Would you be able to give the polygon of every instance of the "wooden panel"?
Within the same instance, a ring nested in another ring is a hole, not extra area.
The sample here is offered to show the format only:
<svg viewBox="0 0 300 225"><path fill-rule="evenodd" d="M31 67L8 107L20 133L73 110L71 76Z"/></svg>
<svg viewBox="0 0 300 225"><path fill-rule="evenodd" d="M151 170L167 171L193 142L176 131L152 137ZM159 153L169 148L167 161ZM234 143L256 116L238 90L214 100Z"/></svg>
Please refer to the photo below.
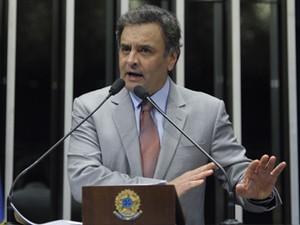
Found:
<svg viewBox="0 0 300 225"><path fill-rule="evenodd" d="M95 186L83 187L83 216L82 214L83 221L83 225L151 225L176 225L176 212L180 219L182 215L181 209L178 206L178 200L174 186L170 185L152 185L150 186ZM136 219L130 220L123 220L117 217L113 212L120 212L124 213L125 210L125 215L131 215L131 212L140 212L140 215ZM130 210L126 212L127 208L120 206L120 201L116 204L116 198L123 203L124 199L129 201L129 204L132 204L132 198L134 202L141 205L134 208L136 210ZM128 199L122 198L126 195L125 192L130 194ZM139 197L131 196L131 193L134 193ZM122 210L117 210L117 204L121 209Z"/></svg>

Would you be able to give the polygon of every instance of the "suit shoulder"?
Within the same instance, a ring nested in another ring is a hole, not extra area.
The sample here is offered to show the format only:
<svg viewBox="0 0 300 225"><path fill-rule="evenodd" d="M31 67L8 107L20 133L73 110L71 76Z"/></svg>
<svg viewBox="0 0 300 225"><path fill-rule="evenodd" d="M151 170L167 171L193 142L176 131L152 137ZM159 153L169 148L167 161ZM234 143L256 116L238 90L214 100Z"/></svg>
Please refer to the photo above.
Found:
<svg viewBox="0 0 300 225"><path fill-rule="evenodd" d="M184 87L178 86L178 91L179 91L181 95L187 103L188 102L208 103L215 104L221 104L219 103L223 101L222 100L209 94L199 91L195 91Z"/></svg>
<svg viewBox="0 0 300 225"><path fill-rule="evenodd" d="M110 86L106 86L108 87L103 87L103 88L91 91L83 94L77 97L77 98L82 99L86 99L95 98L99 97L104 96L104 97L108 95Z"/></svg>
<svg viewBox="0 0 300 225"><path fill-rule="evenodd" d="M110 86L106 87L92 91L85 93L75 98L75 101L78 101L85 105L89 105L93 106L93 105L97 104L102 101L106 98L109 92L109 87Z"/></svg>

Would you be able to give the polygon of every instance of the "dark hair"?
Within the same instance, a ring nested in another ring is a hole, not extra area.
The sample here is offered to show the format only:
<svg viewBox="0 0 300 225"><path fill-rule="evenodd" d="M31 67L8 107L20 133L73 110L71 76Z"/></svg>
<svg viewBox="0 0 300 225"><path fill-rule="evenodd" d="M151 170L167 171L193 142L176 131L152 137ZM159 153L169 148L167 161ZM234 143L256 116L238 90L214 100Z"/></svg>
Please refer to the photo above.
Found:
<svg viewBox="0 0 300 225"><path fill-rule="evenodd" d="M155 23L161 26L163 34L165 45L165 53L167 54L175 50L180 51L181 43L180 45L181 33L179 23L176 17L170 12L166 10L153 5L149 5L145 4L135 9L129 11L120 17L117 24L116 39L117 37L118 44L120 44L120 38L122 33L125 26L130 25L142 24Z"/></svg>

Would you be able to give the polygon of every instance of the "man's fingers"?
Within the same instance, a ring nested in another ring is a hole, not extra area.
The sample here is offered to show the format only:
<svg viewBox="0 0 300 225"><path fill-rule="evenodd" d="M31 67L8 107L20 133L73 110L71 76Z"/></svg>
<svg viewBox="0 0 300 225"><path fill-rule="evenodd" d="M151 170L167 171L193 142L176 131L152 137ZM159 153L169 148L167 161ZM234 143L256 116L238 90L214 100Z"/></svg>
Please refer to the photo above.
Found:
<svg viewBox="0 0 300 225"><path fill-rule="evenodd" d="M198 180L194 180L189 182L187 182L187 186L188 186L187 190L189 190L195 187L202 185L204 182L204 180L202 179Z"/></svg>
<svg viewBox="0 0 300 225"><path fill-rule="evenodd" d="M204 171L209 170L215 169L218 167L213 163L209 163L205 165L197 168L193 170L193 172L198 173L200 173Z"/></svg>
<svg viewBox="0 0 300 225"><path fill-rule="evenodd" d="M279 175L285 167L286 165L286 163L284 162L280 164L274 169L276 162L276 157L274 156L269 157L268 155L263 155L260 160L255 160L250 163L248 167L248 169L249 175L253 173L255 174L264 176L265 175L275 175L275 174Z"/></svg>
<svg viewBox="0 0 300 225"><path fill-rule="evenodd" d="M211 176L214 172L215 167L216 169L216 165L213 163L209 163L205 165L197 168L193 170L187 172L167 183L175 185L176 191L179 197L185 193L189 190L198 186L202 186L205 181L206 177Z"/></svg>
<svg viewBox="0 0 300 225"><path fill-rule="evenodd" d="M175 187L178 197L180 197L185 194L185 193L191 189L195 188L195 187L203 185L204 181L202 178L201 180L197 180L181 183L177 183L169 182L169 184L173 184Z"/></svg>
<svg viewBox="0 0 300 225"><path fill-rule="evenodd" d="M248 175L252 174L254 173L255 175L258 171L257 170L257 168L259 164L259 160L255 160L251 162L248 166L247 171Z"/></svg>
<svg viewBox="0 0 300 225"><path fill-rule="evenodd" d="M271 175L278 177L282 171L283 171L286 166L286 162L281 162L276 168L272 170Z"/></svg>
<svg viewBox="0 0 300 225"><path fill-rule="evenodd" d="M259 163L256 169L257 171L257 173L265 173L269 162L269 156L265 154L266 155L263 155L259 161Z"/></svg>
<svg viewBox="0 0 300 225"><path fill-rule="evenodd" d="M265 167L265 170L264 168L265 173L270 174L273 169L274 169L276 161L276 157L272 156L272 158L271 156L268 162Z"/></svg>
<svg viewBox="0 0 300 225"><path fill-rule="evenodd" d="M258 166L257 164L256 173L257 173L263 176L268 176L270 175L275 176L277 177L283 170L286 166L286 164L285 162L281 162L278 166L275 167L276 161L276 157L274 156L269 157L268 155L263 155L260 160Z"/></svg>
<svg viewBox="0 0 300 225"><path fill-rule="evenodd" d="M215 165L214 163L210 163L205 165L188 172L185 174L184 175L186 181L191 181L195 180L204 179L208 176L212 175L214 173Z"/></svg>
<svg viewBox="0 0 300 225"><path fill-rule="evenodd" d="M214 170L210 169L208 170L206 170L200 173L196 174L195 173L194 180L204 179L209 176L211 176L214 172Z"/></svg>

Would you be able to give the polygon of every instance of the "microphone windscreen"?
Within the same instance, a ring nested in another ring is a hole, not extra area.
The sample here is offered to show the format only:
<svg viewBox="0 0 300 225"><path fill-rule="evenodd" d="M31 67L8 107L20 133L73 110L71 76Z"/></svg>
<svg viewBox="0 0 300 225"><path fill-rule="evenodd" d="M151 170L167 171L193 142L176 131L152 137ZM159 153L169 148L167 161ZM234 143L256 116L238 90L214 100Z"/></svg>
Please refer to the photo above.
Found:
<svg viewBox="0 0 300 225"><path fill-rule="evenodd" d="M140 86L136 86L133 91L134 91L134 94L140 98L144 100L149 96L151 95L146 91L146 89L144 87Z"/></svg>
<svg viewBox="0 0 300 225"><path fill-rule="evenodd" d="M122 79L120 78L118 79L112 84L110 89L109 92L113 95L117 94L125 85L125 81Z"/></svg>

